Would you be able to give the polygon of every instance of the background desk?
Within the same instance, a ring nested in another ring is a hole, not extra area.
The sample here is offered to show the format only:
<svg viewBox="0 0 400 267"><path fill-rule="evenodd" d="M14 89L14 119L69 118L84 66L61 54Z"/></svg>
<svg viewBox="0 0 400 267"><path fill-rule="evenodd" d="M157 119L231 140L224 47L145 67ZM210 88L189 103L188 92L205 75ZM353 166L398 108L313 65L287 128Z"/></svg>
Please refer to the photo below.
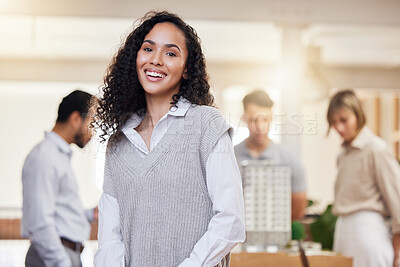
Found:
<svg viewBox="0 0 400 267"><path fill-rule="evenodd" d="M279 253L232 253L231 259L231 263L230 267L302 267L300 255L290 255L286 253L281 252ZM352 267L352 259L341 256L314 255L312 256L307 256L310 267Z"/></svg>

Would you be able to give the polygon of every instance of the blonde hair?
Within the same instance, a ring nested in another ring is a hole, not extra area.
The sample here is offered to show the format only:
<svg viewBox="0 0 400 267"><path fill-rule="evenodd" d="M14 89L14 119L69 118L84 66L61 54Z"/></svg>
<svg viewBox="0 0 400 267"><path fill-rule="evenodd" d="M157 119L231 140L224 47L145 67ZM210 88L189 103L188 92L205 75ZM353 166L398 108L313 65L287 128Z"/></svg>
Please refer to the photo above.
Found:
<svg viewBox="0 0 400 267"><path fill-rule="evenodd" d="M353 112L356 116L358 125L356 130L359 131L365 126L366 122L366 118L360 101L355 94L353 90L349 89L345 89L336 93L331 99L329 105L327 113L327 119L329 126L327 134L329 134L332 122L332 118L334 114L340 109L344 108L349 110Z"/></svg>

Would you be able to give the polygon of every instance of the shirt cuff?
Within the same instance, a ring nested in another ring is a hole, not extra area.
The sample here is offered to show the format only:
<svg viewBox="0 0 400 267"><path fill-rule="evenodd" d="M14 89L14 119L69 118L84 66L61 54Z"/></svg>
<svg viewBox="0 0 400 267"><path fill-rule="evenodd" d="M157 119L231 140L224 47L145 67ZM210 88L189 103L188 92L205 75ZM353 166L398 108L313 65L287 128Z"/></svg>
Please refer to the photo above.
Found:
<svg viewBox="0 0 400 267"><path fill-rule="evenodd" d="M91 222L94 220L94 208L90 208L92 209L86 209L85 211L85 215L88 221Z"/></svg>

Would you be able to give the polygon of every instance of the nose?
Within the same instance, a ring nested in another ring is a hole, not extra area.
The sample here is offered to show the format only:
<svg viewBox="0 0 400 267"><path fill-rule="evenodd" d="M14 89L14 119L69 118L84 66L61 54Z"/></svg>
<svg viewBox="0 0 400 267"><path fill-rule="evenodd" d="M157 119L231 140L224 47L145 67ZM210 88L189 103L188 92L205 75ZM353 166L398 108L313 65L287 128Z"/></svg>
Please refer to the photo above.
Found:
<svg viewBox="0 0 400 267"><path fill-rule="evenodd" d="M163 65L162 54L161 52L156 51L152 54L151 61L150 63L157 66L158 65Z"/></svg>
<svg viewBox="0 0 400 267"><path fill-rule="evenodd" d="M334 124L334 128L338 131L336 132L342 133L343 132L345 128L343 124L339 123L335 125Z"/></svg>
<svg viewBox="0 0 400 267"><path fill-rule="evenodd" d="M255 126L257 131L259 134L263 134L267 133L266 130L267 132L266 127L266 123L261 120L257 119L255 122Z"/></svg>
<svg viewBox="0 0 400 267"><path fill-rule="evenodd" d="M256 120L255 122L255 126L258 132L259 131L261 130L261 124L259 120Z"/></svg>

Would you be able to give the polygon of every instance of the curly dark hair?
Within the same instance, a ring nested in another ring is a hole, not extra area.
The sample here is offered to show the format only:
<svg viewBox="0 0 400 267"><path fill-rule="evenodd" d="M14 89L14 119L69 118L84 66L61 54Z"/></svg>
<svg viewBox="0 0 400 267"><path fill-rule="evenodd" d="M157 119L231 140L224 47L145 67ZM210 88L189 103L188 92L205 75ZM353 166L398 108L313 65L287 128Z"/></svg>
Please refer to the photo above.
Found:
<svg viewBox="0 0 400 267"><path fill-rule="evenodd" d="M156 24L166 22L174 24L177 28L181 30L185 37L188 54L186 62L187 75L181 82L181 86L179 92L172 97L171 102L172 106L176 105L180 97L184 97L193 104L212 106L214 102L214 98L211 94L206 69L205 59L201 49L200 40L195 30L183 21L179 16L165 11L159 12L150 11L140 20L139 25L128 36L125 42L114 57L107 71L102 89L103 95L98 101L97 113L93 125L101 131L100 137L103 143L110 136L121 128L132 114L137 112L146 107L145 94L144 90L139 81L136 69L136 64L137 54L142 45L145 37L152 29Z"/></svg>

